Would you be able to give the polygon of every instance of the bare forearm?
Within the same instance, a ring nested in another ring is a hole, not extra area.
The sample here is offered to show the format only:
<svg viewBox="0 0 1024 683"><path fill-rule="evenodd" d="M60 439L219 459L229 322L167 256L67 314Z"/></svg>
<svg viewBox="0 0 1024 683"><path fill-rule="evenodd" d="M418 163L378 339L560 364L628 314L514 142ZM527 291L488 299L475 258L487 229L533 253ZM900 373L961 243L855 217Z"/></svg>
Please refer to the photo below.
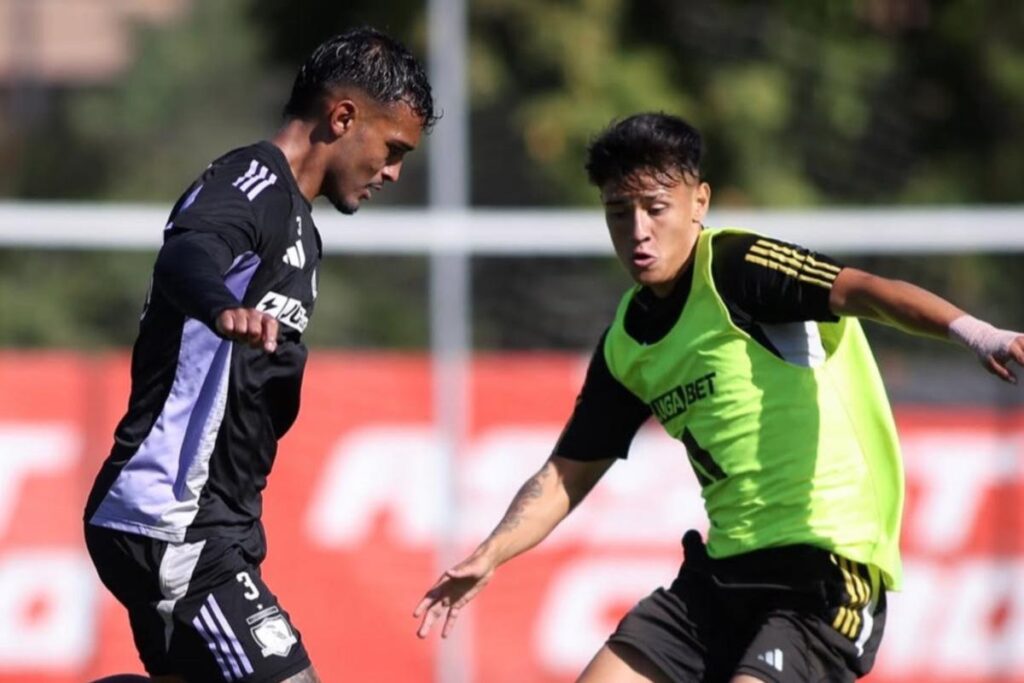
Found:
<svg viewBox="0 0 1024 683"><path fill-rule="evenodd" d="M489 555L497 566L537 545L579 504L613 463L614 459L585 462L572 461L553 455L536 474L524 483L513 499L502 519L489 536L481 545L476 552Z"/></svg>
<svg viewBox="0 0 1024 683"><path fill-rule="evenodd" d="M963 315L963 311L941 297L911 283L877 277L854 269L844 269L837 278L834 284L830 300L831 308L836 314L870 319L890 325L909 333L941 339L948 339L950 322Z"/></svg>
<svg viewBox="0 0 1024 683"><path fill-rule="evenodd" d="M490 554L498 565L533 547L541 541L567 516L571 509L569 496L560 483L560 478L553 464L548 460L540 470L522 485L510 504L502 519L481 546L480 551Z"/></svg>

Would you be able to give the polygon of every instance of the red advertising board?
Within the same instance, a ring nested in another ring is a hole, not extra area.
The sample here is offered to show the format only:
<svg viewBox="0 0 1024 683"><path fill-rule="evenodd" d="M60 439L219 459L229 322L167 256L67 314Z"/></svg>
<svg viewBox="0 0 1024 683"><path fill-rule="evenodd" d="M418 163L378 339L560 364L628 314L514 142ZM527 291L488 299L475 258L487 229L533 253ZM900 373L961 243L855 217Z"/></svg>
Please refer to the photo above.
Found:
<svg viewBox="0 0 1024 683"><path fill-rule="evenodd" d="M270 549L264 576L293 617L324 681L433 681L439 660L465 669L469 680L492 683L572 681L623 614L639 597L672 580L680 559L679 538L684 530L705 525L699 492L680 445L651 427L639 434L628 460L615 466L583 504L541 546L503 568L460 621L455 639L418 641L411 610L436 577L443 548L459 558L489 532L522 482L542 464L568 413L583 375L585 358L569 355L508 354L475 358L470 369L469 422L456 462L449 463L432 420L429 358L422 355L314 352L308 369L300 419L283 441L266 496L265 517ZM127 399L128 356L9 352L0 354L0 683L72 683L121 672L140 671L124 613L97 582L81 541L81 507ZM891 597L886 635L872 681L878 683L1024 681L1024 414L986 409L900 409L897 414L906 465L908 494L903 539L907 589Z"/></svg>

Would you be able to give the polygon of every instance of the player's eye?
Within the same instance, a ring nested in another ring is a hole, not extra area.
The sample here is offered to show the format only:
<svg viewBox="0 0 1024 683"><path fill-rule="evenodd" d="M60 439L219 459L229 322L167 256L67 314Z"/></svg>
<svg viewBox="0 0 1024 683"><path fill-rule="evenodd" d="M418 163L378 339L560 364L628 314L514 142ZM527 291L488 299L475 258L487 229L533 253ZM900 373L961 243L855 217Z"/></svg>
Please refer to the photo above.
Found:
<svg viewBox="0 0 1024 683"><path fill-rule="evenodd" d="M387 161L389 165L396 163L402 160L405 154L406 150L398 146L389 144L388 147L388 157Z"/></svg>

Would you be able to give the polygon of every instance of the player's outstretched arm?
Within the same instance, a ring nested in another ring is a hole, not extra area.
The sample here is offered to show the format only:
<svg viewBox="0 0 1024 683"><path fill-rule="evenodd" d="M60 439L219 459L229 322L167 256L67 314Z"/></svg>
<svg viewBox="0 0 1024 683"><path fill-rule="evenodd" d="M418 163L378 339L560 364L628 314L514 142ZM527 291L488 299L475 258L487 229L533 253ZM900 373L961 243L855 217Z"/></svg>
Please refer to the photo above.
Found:
<svg viewBox="0 0 1024 683"><path fill-rule="evenodd" d="M997 328L971 316L944 299L922 288L906 282L879 277L854 268L844 268L836 278L831 290L829 303L833 312L840 315L868 318L896 327L913 334L957 341L975 352L984 367L1004 381L1016 383L1016 376L1010 365L1011 361L1024 366L1024 336L1017 332Z"/></svg>
<svg viewBox="0 0 1024 683"><path fill-rule="evenodd" d="M414 618L423 618L417 634L421 639L427 636L434 624L444 620L441 636L446 638L454 626L461 609L483 589L501 564L530 549L544 539L588 493L615 461L611 459L582 462L552 455L541 469L522 485L502 519L485 541L467 558L445 572L426 594L414 611Z"/></svg>

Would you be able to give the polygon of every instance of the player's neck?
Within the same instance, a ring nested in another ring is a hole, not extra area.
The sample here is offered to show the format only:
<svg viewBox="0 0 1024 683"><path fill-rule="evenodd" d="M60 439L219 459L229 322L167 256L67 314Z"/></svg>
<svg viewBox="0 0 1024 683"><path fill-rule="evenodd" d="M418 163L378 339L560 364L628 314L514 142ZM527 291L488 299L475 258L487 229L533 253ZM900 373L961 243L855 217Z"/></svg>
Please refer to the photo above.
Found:
<svg viewBox="0 0 1024 683"><path fill-rule="evenodd" d="M325 171L325 163L321 156L316 153L316 147L313 143L315 125L308 122L297 119L289 119L269 141L281 150L304 197L310 202L318 195L323 183Z"/></svg>

